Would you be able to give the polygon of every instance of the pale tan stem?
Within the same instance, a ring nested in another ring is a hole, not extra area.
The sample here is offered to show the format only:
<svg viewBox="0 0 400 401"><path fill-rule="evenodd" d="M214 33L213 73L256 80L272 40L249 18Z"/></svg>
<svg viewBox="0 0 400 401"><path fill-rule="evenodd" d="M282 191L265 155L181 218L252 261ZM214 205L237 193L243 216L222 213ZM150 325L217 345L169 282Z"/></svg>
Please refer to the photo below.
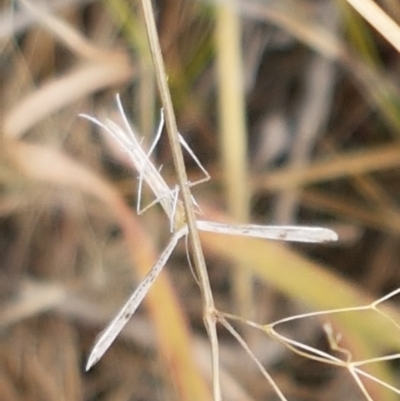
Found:
<svg viewBox="0 0 400 401"><path fill-rule="evenodd" d="M172 102L166 77L165 68L163 60L152 7L151 0L142 0L142 3L149 41L160 95L165 114L166 125L172 154L184 205L186 221L188 226L189 234L189 239L193 256L193 261L198 276L202 296L203 308L203 317L211 344L212 356L213 382L213 392L215 401L221 401L221 394L219 380L219 354L214 302L199 236L197 228L195 215L181 148L179 140L178 131L174 112Z"/></svg>

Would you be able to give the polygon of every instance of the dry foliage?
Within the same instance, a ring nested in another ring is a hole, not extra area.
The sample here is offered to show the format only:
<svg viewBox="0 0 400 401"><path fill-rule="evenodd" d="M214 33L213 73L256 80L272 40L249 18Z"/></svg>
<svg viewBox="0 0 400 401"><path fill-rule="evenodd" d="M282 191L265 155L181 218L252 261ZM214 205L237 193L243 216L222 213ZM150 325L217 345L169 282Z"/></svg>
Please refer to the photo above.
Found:
<svg viewBox="0 0 400 401"><path fill-rule="evenodd" d="M336 229L341 240L333 245L292 245L202 232L201 236L213 293L221 324L218 329L223 400L276 400L280 390L287 400L398 400L398 353L400 349L398 298L380 298L400 287L398 234L400 230L400 176L398 51L400 15L396 1L254 0L228 1L154 1L158 31L179 130L211 175L211 181L192 189L205 219L216 221L319 225ZM1 2L0 29L1 50L0 81L2 128L0 159L1 263L0 272L0 401L31 400L212 400L210 356L198 286L188 264L183 240L140 309L98 365L85 374L84 367L93 341L158 257L170 236L168 219L155 206L139 217L135 212L137 180L126 154L94 124L77 116L82 113L115 117L115 94L120 92L129 118L149 144L156 129L160 105L140 1L114 0L57 0ZM163 135L154 156L172 187L177 181L169 145ZM188 156L186 166L190 181L196 181L201 173ZM358 383L358 367L371 374ZM246 341L235 341L236 329ZM392 361L370 360L392 355ZM150 193L144 192L145 203L153 200ZM331 309L334 313L307 314Z"/></svg>

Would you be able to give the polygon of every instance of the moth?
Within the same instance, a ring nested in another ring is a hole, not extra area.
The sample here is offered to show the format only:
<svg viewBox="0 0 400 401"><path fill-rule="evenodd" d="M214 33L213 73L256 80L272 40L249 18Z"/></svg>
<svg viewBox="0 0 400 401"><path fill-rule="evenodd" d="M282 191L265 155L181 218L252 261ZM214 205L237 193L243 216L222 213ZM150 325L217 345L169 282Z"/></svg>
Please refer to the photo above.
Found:
<svg viewBox="0 0 400 401"><path fill-rule="evenodd" d="M162 270L179 241L188 235L188 228L181 216L177 213L179 209L179 187L170 188L163 178L159 170L152 162L150 156L156 145L162 131L164 121L162 116L155 140L147 153L143 148L140 141L131 127L123 109L120 98L117 94L116 102L123 124L122 126L107 118L104 122L87 114L80 114L102 128L118 142L123 150L129 155L139 175L138 197L137 210L139 214L155 203L159 202L169 218L172 235L167 245L161 254L158 260L106 328L98 337L87 361L86 370L88 370L101 359L141 303ZM198 230L230 235L235 235L266 239L310 243L323 243L338 240L337 234L330 229L318 227L290 226L276 226L251 224L243 225L232 225L198 219L196 223ZM140 200L142 187L144 180L149 186L157 198L148 207L140 209ZM191 156L205 175L205 178L195 183L188 183L188 185L194 185L209 179L208 173L180 135L179 136L180 143ZM192 198L193 205L197 206L196 201Z"/></svg>

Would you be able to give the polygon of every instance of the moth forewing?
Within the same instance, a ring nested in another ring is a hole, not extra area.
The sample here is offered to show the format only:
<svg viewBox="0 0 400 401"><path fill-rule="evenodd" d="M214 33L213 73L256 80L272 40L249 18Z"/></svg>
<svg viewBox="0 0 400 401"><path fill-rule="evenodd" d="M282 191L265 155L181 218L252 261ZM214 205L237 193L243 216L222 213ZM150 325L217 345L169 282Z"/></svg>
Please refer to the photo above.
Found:
<svg viewBox="0 0 400 401"><path fill-rule="evenodd" d="M135 312L150 289L156 279L161 272L167 261L180 239L187 234L187 228L186 226L175 232L158 260L117 314L104 330L98 337L88 359L86 366L86 372L99 361L121 331Z"/></svg>
<svg viewBox="0 0 400 401"><path fill-rule="evenodd" d="M332 230L326 228L316 227L292 226L280 226L258 225L251 224L247 225L232 225L208 221L197 220L197 226L199 230L223 234L232 235L244 236L267 239L309 243L321 243L335 241L338 239L338 235Z"/></svg>

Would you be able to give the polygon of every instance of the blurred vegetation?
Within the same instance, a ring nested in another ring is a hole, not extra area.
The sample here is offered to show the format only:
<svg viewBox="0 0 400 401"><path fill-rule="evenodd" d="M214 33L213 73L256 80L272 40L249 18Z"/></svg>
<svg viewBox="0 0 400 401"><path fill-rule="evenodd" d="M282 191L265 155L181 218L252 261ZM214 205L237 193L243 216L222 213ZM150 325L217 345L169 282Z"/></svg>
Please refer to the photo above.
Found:
<svg viewBox="0 0 400 401"><path fill-rule="evenodd" d="M0 38L1 42L0 79L2 137L0 155L0 246L0 326L0 400L190 400L210 398L209 352L197 284L190 270L183 240L144 305L95 369L84 373L86 359L94 340L155 261L170 237L168 222L157 206L136 217L137 176L124 153L90 122L78 117L79 113L115 118L115 93L121 93L127 114L146 144L150 143L159 120L160 104L139 0L59 0L32 2L1 1ZM212 181L192 189L206 219L264 224L316 225L334 228L340 236L338 243L321 245L283 244L205 233L201 235L218 309L264 324L304 312L365 305L399 287L400 179L400 109L398 36L399 8L395 0L382 0L379 4L391 19L379 27L377 10L371 9L377 21L365 21L345 0L242 0L232 9L230 1L154 0L158 30L180 132L211 175ZM366 400L349 372L293 354L261 332L242 325L237 328L289 400ZM393 298L381 307L390 320L375 312L356 312L301 319L282 325L284 335L327 352L333 351L321 324L329 321L354 360L364 360L400 352L398 299ZM221 327L220 338L224 400L277 400L275 393L234 339ZM176 182L168 141L163 135L153 157L171 187ZM398 388L398 362L367 365L369 373ZM399 395L368 379L364 383L374 401L398 400ZM201 173L189 155L186 164L191 182L199 178ZM144 193L145 202L152 202L151 193Z"/></svg>

